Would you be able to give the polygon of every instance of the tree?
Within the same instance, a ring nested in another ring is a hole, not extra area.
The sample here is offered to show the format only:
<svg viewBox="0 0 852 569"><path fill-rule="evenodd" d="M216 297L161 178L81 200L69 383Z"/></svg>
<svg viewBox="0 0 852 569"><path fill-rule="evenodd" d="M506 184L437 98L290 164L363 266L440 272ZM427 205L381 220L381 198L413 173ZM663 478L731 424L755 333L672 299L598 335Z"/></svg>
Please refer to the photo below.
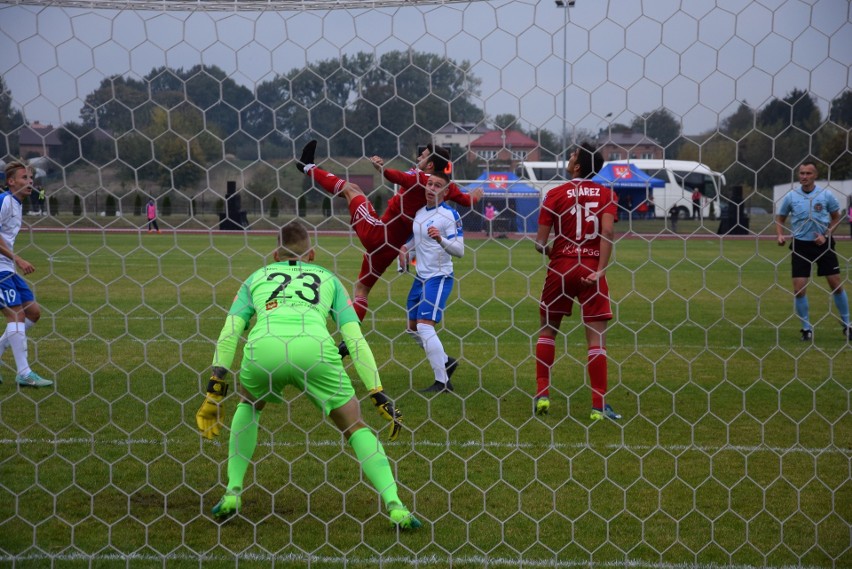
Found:
<svg viewBox="0 0 852 569"><path fill-rule="evenodd" d="M116 200L114 196L110 193L108 193L105 200L105 215L111 217L116 215L117 211Z"/></svg>
<svg viewBox="0 0 852 569"><path fill-rule="evenodd" d="M747 133L754 129L756 121L756 113L744 100L734 113L722 121L720 130L735 140L737 140Z"/></svg>
<svg viewBox="0 0 852 569"><path fill-rule="evenodd" d="M0 76L0 157L12 155L17 156L19 152L18 139L15 133L20 127L24 125L24 117L21 111L13 108L12 103L11 92L7 87L2 76Z"/></svg>
<svg viewBox="0 0 852 569"><path fill-rule="evenodd" d="M833 122L842 127L848 128L852 127L852 91L847 89L843 94L831 101L829 113L829 119Z"/></svg>
<svg viewBox="0 0 852 569"><path fill-rule="evenodd" d="M17 156L19 152L18 141L18 136L12 137L13 133L24 125L24 115L19 110L12 108L12 94L6 86L2 76L0 76L0 158L7 156Z"/></svg>
<svg viewBox="0 0 852 569"><path fill-rule="evenodd" d="M503 130L516 130L520 129L520 125L518 120L516 116L512 114L500 114L496 116L494 120L494 124L495 128Z"/></svg>
<svg viewBox="0 0 852 569"><path fill-rule="evenodd" d="M657 141L664 149L666 157L672 157L677 155L681 146L684 142L681 136L681 124L667 109L662 108L650 112L644 113L634 119L631 126L634 131L643 133L648 137Z"/></svg>
<svg viewBox="0 0 852 569"><path fill-rule="evenodd" d="M459 63L438 55L407 50L385 53L377 60L373 54L359 53L313 63L290 71L258 86L257 99L262 108L274 109L276 129L292 140L318 136L329 140L329 152L335 155L362 155L367 152L387 155L410 154L418 144L431 138L432 133L449 122L480 122L484 113L470 101L477 94L480 81L471 74L469 62Z"/></svg>

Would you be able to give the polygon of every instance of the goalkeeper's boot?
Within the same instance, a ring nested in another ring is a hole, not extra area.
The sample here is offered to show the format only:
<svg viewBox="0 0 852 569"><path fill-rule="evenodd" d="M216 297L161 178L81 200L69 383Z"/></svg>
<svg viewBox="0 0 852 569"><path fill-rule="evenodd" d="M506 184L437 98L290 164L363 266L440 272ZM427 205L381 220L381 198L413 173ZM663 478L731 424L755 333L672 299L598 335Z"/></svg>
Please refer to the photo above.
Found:
<svg viewBox="0 0 852 569"><path fill-rule="evenodd" d="M454 391L454 388L451 382L448 379L447 383L443 383L436 381L430 386L424 389L420 390L420 393L449 393Z"/></svg>
<svg viewBox="0 0 852 569"><path fill-rule="evenodd" d="M230 493L226 493L212 509L213 516L219 519L224 519L238 512L241 507L241 500L240 496Z"/></svg>
<svg viewBox="0 0 852 569"><path fill-rule="evenodd" d="M540 396L535 398L534 402L535 406L535 411L536 415L544 415L548 414L550 405L549 397L545 396Z"/></svg>
<svg viewBox="0 0 852 569"><path fill-rule="evenodd" d="M448 379L448 383L458 366L458 362L455 358L448 356L448 360L445 364L445 368L447 375ZM449 389L453 390L451 386Z"/></svg>
<svg viewBox="0 0 852 569"><path fill-rule="evenodd" d="M417 529L421 527L422 523L404 506L398 503L392 503L389 507L389 515L391 519L391 525L399 528L403 530Z"/></svg>
<svg viewBox="0 0 852 569"><path fill-rule="evenodd" d="M303 149L300 157L296 163L296 166L299 172L305 173L305 166L309 164L315 164L315 153L317 145L317 140L312 140L307 143Z"/></svg>
<svg viewBox="0 0 852 569"><path fill-rule="evenodd" d="M844 325L843 328L843 334L847 341L852 341L852 325Z"/></svg>
<svg viewBox="0 0 852 569"><path fill-rule="evenodd" d="M618 420L622 419L622 415L616 412L609 404L605 404L603 409L597 409L593 408L590 417L593 420L599 420L605 418L612 420Z"/></svg>
<svg viewBox="0 0 852 569"><path fill-rule="evenodd" d="M350 353L345 341L341 341L338 345L338 352L341 358L342 359L350 355Z"/></svg>
<svg viewBox="0 0 852 569"><path fill-rule="evenodd" d="M27 387L47 387L53 385L53 381L42 378L35 371L31 371L25 376L20 375L16 376L16 381L19 385Z"/></svg>
<svg viewBox="0 0 852 569"><path fill-rule="evenodd" d="M813 341L813 329L804 329L800 330L801 337L801 341L806 342L807 342Z"/></svg>

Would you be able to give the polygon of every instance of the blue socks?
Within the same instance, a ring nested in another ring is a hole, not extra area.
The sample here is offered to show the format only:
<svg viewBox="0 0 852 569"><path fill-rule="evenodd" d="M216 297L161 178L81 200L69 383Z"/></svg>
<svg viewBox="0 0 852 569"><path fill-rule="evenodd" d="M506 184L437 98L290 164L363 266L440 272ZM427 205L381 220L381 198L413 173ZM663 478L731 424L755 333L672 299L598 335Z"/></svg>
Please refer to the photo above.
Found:
<svg viewBox="0 0 852 569"><path fill-rule="evenodd" d="M845 290L842 290L838 293L833 294L834 302L842 322L844 326L848 327L850 324L850 313L848 296Z"/></svg>
<svg viewBox="0 0 852 569"><path fill-rule="evenodd" d="M794 297L795 305L795 311L802 322L802 330L811 330L812 327L809 321L809 304L807 296Z"/></svg>

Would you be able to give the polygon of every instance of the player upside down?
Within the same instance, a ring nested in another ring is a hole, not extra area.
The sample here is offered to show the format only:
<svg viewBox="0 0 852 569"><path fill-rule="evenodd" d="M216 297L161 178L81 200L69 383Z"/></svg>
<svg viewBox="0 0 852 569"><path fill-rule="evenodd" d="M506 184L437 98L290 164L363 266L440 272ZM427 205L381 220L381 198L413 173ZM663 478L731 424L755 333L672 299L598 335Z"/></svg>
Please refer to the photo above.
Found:
<svg viewBox="0 0 852 569"><path fill-rule="evenodd" d="M418 210L426 205L425 187L433 172L450 172L449 152L444 147L428 145L420 153L416 167L406 172L385 168L383 159L377 156L370 157L371 164L390 182L400 187L390 200L384 213L380 217L360 187L316 166L315 159L317 141L312 140L304 148L296 164L298 170L310 177L322 188L333 195L342 195L347 201L351 217L351 224L365 250L359 275L355 286L353 304L360 321L364 320L368 307L368 296L374 285L391 264L397 260L401 250L412 234L414 218ZM484 195L481 188L468 195L463 193L454 183L449 183L444 199L470 208ZM457 367L456 358L448 357L445 366L450 377ZM344 357L349 354L345 344L341 343L339 347L340 356Z"/></svg>

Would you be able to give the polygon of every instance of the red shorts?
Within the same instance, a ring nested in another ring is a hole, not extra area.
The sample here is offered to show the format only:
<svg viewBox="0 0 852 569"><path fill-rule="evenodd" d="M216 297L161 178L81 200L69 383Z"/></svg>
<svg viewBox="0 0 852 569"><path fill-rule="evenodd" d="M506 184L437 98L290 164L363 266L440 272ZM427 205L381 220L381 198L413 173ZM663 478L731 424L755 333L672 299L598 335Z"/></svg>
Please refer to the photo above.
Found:
<svg viewBox="0 0 852 569"><path fill-rule="evenodd" d="M385 271L398 257L401 246L405 244L411 232L411 227L406 227L397 223L391 224L384 223L377 215L373 206L365 196L359 195L352 199L349 204L352 227L365 249L358 281L371 288L378 280Z"/></svg>
<svg viewBox="0 0 852 569"><path fill-rule="evenodd" d="M552 260L549 264L540 303L540 312L541 316L558 315L571 315L575 298L581 304L583 322L607 321L612 319L608 286L605 276L593 285L582 284L581 279L597 270L598 262L597 258L565 258Z"/></svg>

